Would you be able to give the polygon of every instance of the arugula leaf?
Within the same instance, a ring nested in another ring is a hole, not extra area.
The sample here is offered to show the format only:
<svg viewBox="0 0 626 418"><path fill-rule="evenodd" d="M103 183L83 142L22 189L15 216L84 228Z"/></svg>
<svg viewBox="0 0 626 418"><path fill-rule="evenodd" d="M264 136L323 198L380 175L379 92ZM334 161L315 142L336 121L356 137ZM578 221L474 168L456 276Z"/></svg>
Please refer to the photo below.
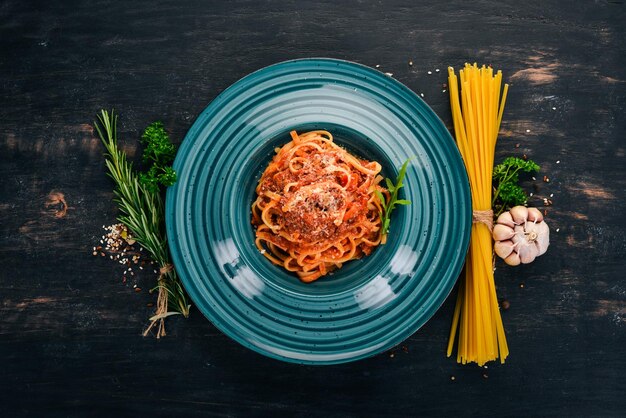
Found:
<svg viewBox="0 0 626 418"><path fill-rule="evenodd" d="M146 188L152 192L158 191L160 185L167 187L172 185L176 182L177 176L171 165L174 159L176 151L174 146L170 141L169 137L163 126L162 122L157 121L149 125L145 130L140 140L145 146L142 159L144 163L150 164L148 171L140 174L140 181Z"/></svg>
<svg viewBox="0 0 626 418"><path fill-rule="evenodd" d="M523 205L527 203L527 194L519 185L519 172L533 173L540 170L540 166L531 160L526 160L515 157L507 157L502 163L495 166L492 174L493 184L495 190L492 201L492 206L495 212L495 216L499 216L504 211L518 205Z"/></svg>
<svg viewBox="0 0 626 418"><path fill-rule="evenodd" d="M398 199L398 191L404 186L403 182L410 159L407 159L403 164L399 171L395 185L391 179L387 178L385 180L390 196L389 201L386 200L384 195L380 191L376 190L375 192L381 203L383 210L380 214L380 217L382 225L382 229L381 233L383 237L382 243L384 243L389 230L391 214L396 205L407 205L411 204L411 201L404 199Z"/></svg>

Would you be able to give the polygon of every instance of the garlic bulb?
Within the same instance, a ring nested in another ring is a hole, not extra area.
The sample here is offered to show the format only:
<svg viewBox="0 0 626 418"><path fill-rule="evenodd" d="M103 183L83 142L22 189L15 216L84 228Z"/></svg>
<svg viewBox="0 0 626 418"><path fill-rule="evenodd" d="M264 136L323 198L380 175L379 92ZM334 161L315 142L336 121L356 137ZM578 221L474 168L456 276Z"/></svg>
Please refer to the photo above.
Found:
<svg viewBox="0 0 626 418"><path fill-rule="evenodd" d="M515 265L531 263L537 257L545 253L549 245L549 229L547 224L543 221L543 216L539 210L535 208L528 208L524 206L516 206L509 211L501 214L498 218L492 234L495 241L494 248L495 253L505 261L508 265Z"/></svg>

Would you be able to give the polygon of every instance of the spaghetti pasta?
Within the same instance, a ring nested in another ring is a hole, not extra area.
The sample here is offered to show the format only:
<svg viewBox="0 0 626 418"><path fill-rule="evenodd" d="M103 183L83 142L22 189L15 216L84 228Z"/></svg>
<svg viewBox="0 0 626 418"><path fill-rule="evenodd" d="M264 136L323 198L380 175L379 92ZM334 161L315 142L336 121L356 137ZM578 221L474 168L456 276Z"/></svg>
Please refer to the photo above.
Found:
<svg viewBox="0 0 626 418"><path fill-rule="evenodd" d="M332 135L326 131L319 130L300 134L294 131L290 133L292 140L276 151L276 155L263 173L256 188L257 197L252 206L252 223L256 228L255 244L262 254L273 263L297 274L302 281L311 282L333 270L339 268L347 261L367 255L382 241L384 235L381 226L381 203L375 192L379 191L389 198L389 192L379 184L382 180L380 163L358 159L334 143Z"/></svg>
<svg viewBox="0 0 626 418"><path fill-rule="evenodd" d="M499 70L495 75L491 67L465 64L465 68L459 71L460 85L460 99L459 95L459 81L451 66L448 70L449 90L456 141L466 167L469 179L474 213L487 213L493 218L491 210L492 176L495 148L508 88L506 83L500 97L502 74ZM493 270L493 247L488 222L475 222L472 227L469 251L466 259L465 278L460 285L446 355L451 355L458 329L457 362L462 363L474 362L480 365L499 358L503 364L509 353L497 299Z"/></svg>

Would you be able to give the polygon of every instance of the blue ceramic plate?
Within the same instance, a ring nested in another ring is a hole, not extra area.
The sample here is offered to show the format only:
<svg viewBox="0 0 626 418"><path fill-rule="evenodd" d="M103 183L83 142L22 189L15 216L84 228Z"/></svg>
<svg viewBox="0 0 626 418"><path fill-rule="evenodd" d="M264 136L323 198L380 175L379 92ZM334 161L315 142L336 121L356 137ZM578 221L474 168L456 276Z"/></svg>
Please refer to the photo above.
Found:
<svg viewBox="0 0 626 418"><path fill-rule="evenodd" d="M166 224L173 259L185 287L196 306L217 328L241 344L267 356L296 363L327 364L347 362L371 356L397 345L421 327L442 304L458 278L468 246L471 223L471 206L468 178L452 137L432 110L403 84L375 70L355 63L330 59L303 59L276 64L246 76L219 95L198 117L180 147L174 165L179 181L166 192ZM297 277L270 263L255 247L250 210L258 180L274 154L274 149L289 141L289 130L326 129L334 135L335 141L356 155L381 163L384 176L394 178L405 159L412 157L405 181L404 197L414 203L394 210L388 242L363 259L349 262L341 269L310 284L301 283Z"/></svg>

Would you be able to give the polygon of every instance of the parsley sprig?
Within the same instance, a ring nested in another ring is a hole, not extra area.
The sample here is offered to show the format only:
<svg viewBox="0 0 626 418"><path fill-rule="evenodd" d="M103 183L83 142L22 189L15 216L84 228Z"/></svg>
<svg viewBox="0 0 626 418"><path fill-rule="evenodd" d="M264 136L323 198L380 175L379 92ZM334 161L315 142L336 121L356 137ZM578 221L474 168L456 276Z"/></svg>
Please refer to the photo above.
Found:
<svg viewBox="0 0 626 418"><path fill-rule="evenodd" d="M515 157L508 157L501 163L495 166L493 172L493 184L495 190L492 201L492 205L496 217L506 210L518 205L523 205L527 203L528 197L526 193L519 185L519 172L531 173L539 171L540 167L535 162Z"/></svg>
<svg viewBox="0 0 626 418"><path fill-rule="evenodd" d="M169 137L163 126L162 122L157 121L148 126L141 137L141 141L145 146L143 153L143 162L150 165L148 171L139 175L140 180L150 192L158 192L160 185L167 187L173 185L176 181L176 173L170 165L174 159L176 151L174 146L170 141Z"/></svg>
<svg viewBox="0 0 626 418"><path fill-rule="evenodd" d="M404 186L403 182L410 159L407 159L404 163L399 171L395 185L392 180L388 178L385 179L386 185L390 195L388 202L383 193L377 190L375 192L381 203L383 210L380 214L380 217L382 225L382 233L385 238L389 231L390 221L390 216L396 205L410 205L412 201L404 199L398 199L398 192Z"/></svg>

